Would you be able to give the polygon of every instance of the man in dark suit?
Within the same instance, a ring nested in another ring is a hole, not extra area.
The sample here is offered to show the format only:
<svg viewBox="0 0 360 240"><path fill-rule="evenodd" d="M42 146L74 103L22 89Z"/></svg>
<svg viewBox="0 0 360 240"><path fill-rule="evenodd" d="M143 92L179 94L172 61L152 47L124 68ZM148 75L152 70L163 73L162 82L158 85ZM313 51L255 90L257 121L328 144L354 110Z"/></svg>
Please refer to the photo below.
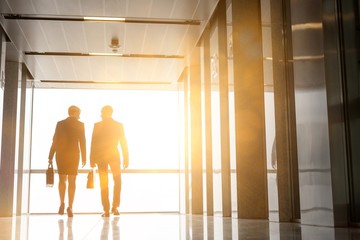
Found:
<svg viewBox="0 0 360 240"><path fill-rule="evenodd" d="M76 178L78 171L80 156L80 152L81 150L82 164L82 168L86 163L86 144L84 123L79 121L80 115L80 109L76 106L70 106L68 109L68 113L69 117L57 123L53 140L48 157L48 161L52 164L52 159L56 153L56 161L59 177L59 185L58 187L60 199L60 205L58 213L63 216L65 205L64 201L66 189L67 180L69 184L68 189L68 204L67 213L70 218L74 215L72 209L76 186Z"/></svg>
<svg viewBox="0 0 360 240"><path fill-rule="evenodd" d="M125 136L123 124L114 120L112 117L113 110L111 106L107 105L102 108L101 113L102 121L95 123L93 129L91 146L90 159L91 167L95 167L95 163L98 167L100 181L101 195L101 199L104 211L102 215L104 217L109 217L110 213L110 208L108 184L108 167L109 165L114 179L113 199L111 211L114 215L119 215L118 208L120 204L121 182L121 163L120 158L122 154L123 169L127 168L129 163L127 141ZM121 148L121 155L119 151L119 144Z"/></svg>

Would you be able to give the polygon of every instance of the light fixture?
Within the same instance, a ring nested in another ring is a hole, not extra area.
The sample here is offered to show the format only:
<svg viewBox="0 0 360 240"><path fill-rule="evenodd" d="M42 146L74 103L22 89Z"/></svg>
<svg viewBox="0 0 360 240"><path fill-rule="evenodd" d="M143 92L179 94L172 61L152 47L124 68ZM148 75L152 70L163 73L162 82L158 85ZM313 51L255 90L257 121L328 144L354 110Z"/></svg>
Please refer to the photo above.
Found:
<svg viewBox="0 0 360 240"><path fill-rule="evenodd" d="M125 22L126 19L125 18L109 17L92 17L88 16L90 17L84 17L83 19L86 21L91 21L108 22Z"/></svg>
<svg viewBox="0 0 360 240"><path fill-rule="evenodd" d="M30 20L53 21L74 21L99 22L103 22L112 23L110 22L119 23L128 23L151 24L165 24L186 25L200 25L202 21L194 19L176 19L142 18L135 18L113 17L89 16L81 17L83 16L63 15L55 15L33 14L1 14L5 19L12 20Z"/></svg>
<svg viewBox="0 0 360 240"><path fill-rule="evenodd" d="M87 55L92 56L119 56L119 57L123 56L123 54L117 53L90 53Z"/></svg>
<svg viewBox="0 0 360 240"><path fill-rule="evenodd" d="M111 42L109 46L111 48L113 53L117 53L119 48L120 48L121 44L120 46L119 39L115 37L114 36L111 40Z"/></svg>

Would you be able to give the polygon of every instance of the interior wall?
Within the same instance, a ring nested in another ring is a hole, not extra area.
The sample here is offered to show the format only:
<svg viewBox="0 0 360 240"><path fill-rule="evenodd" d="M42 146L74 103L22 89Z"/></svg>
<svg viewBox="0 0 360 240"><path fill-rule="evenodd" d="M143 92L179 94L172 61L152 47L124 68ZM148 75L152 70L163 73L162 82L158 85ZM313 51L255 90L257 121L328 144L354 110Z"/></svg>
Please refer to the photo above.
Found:
<svg viewBox="0 0 360 240"><path fill-rule="evenodd" d="M323 1L319 0L305 0L301 1L291 0L291 13L293 56L294 75L297 143L298 155L300 200L301 216L301 223L315 225L334 226L333 203L333 196L332 187L329 136L326 83L324 57L323 12Z"/></svg>
<svg viewBox="0 0 360 240"><path fill-rule="evenodd" d="M350 202L351 222L359 224L360 222L360 160L360 150L359 146L360 138L360 81L359 77L360 42L360 11L359 6L360 2L358 0L346 1L337 0L336 3L340 23L341 37L339 45L341 65L343 68L341 74L342 79L343 99L345 116L347 149L348 168L350 192Z"/></svg>
<svg viewBox="0 0 360 240"><path fill-rule="evenodd" d="M341 73L343 72L342 65L339 64L341 57L340 37L341 31L338 26L339 14L339 10L337 7L338 0L328 0L323 2L324 16L326 16L323 23L324 29L324 43L325 69L328 107L329 131L329 138L331 163L333 198L334 214L334 224L337 226L347 226L349 219L349 199L347 173L347 162L345 130L346 129L344 111L343 98L344 100L343 87L344 79Z"/></svg>

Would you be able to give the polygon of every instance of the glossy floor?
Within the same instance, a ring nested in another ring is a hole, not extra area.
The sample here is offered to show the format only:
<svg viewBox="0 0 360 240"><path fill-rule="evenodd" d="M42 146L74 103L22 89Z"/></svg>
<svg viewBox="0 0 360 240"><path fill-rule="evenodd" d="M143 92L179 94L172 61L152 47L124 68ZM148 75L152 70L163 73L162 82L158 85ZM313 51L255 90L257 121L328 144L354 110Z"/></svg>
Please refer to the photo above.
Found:
<svg viewBox="0 0 360 240"><path fill-rule="evenodd" d="M274 222L259 220L242 220L233 218L193 216L174 214L123 214L118 217L103 218L98 214L76 214L72 219L66 216L52 215L33 215L8 218L0 218L0 239L32 240L49 239L118 239L124 240L131 239L154 239L158 240L163 239L169 240L184 239L269 239L273 240L282 239L322 239L326 240L339 239L343 240L352 239L360 239L360 228L335 228L308 226L292 223L281 224Z"/></svg>

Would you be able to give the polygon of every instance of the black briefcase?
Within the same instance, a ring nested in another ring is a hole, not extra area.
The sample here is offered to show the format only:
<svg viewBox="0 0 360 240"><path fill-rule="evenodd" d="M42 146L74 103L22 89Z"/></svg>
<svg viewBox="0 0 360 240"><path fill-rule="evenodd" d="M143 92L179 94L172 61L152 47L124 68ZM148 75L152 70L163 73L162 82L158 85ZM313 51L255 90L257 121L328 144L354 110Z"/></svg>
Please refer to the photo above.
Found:
<svg viewBox="0 0 360 240"><path fill-rule="evenodd" d="M46 171L46 187L53 187L54 183L54 171L52 163L49 163L48 168Z"/></svg>

